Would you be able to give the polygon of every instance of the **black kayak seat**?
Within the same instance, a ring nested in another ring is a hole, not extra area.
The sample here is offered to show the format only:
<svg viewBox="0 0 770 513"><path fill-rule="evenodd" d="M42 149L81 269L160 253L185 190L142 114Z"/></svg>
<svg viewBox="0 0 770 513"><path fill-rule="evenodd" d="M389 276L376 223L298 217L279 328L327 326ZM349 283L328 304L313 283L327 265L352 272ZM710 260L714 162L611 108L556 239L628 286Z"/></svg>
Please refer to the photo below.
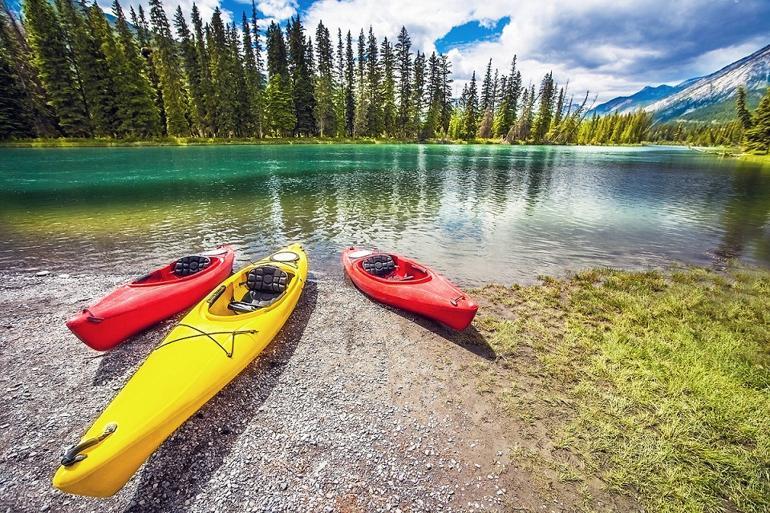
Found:
<svg viewBox="0 0 770 513"><path fill-rule="evenodd" d="M370 274L381 277L386 276L394 271L396 268L395 262L391 256L386 254L378 254L366 258L362 263L363 269Z"/></svg>
<svg viewBox="0 0 770 513"><path fill-rule="evenodd" d="M182 277L192 275L205 269L211 265L211 260L209 257L196 255L192 255L183 257L174 262L172 272L176 275Z"/></svg>
<svg viewBox="0 0 770 513"><path fill-rule="evenodd" d="M269 265L265 265L252 269L247 273L245 285L248 289L247 293L238 301L233 301L229 304L229 308L236 312L249 312L272 305L284 294L291 279L290 275L277 267Z"/></svg>

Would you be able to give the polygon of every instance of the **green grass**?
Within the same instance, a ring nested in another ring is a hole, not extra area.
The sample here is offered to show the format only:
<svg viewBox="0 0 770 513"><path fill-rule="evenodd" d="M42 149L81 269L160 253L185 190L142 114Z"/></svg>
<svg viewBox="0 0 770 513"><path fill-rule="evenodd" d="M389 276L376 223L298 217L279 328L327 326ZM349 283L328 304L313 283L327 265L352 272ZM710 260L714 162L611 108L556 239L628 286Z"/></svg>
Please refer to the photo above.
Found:
<svg viewBox="0 0 770 513"><path fill-rule="evenodd" d="M743 153L738 157L742 160L762 164L766 166L770 166L770 154L761 154Z"/></svg>
<svg viewBox="0 0 770 513"><path fill-rule="evenodd" d="M553 438L588 464L584 471L600 477L611 488L634 496L649 511L673 512L770 511L770 271L736 270L723 274L700 269L686 269L668 273L595 270L581 273L567 280L549 280L533 287L488 287L478 292L492 313L475 324L493 348L509 362L517 357L517 347L529 346L544 371L540 395L563 396L569 405L568 419L554 428ZM539 408L547 413L553 402L539 401ZM565 475L572 475L573 469L564 468Z"/></svg>

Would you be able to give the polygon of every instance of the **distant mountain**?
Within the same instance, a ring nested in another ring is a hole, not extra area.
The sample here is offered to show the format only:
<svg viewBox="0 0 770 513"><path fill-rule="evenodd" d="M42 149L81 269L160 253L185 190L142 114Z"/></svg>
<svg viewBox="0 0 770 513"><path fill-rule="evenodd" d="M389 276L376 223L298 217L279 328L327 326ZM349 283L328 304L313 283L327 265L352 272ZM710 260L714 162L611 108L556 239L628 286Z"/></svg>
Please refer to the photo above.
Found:
<svg viewBox="0 0 770 513"><path fill-rule="evenodd" d="M748 102L750 106L756 105L770 83L770 44L754 53L735 62L709 75L687 80L675 86L662 85L657 87L648 86L631 96L615 98L594 108L592 112L602 115L614 112L628 112L640 109L653 113L655 120L666 121L678 119L691 120L726 120L735 118L734 100L737 88L741 85L745 85L748 91Z"/></svg>

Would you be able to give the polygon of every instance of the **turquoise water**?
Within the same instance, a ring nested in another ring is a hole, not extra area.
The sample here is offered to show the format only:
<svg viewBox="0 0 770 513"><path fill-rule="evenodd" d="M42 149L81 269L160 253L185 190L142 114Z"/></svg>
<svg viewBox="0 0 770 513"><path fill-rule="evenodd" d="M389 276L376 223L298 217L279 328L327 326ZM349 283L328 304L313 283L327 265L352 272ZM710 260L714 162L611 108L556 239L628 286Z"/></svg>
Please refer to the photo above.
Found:
<svg viewBox="0 0 770 513"><path fill-rule="evenodd" d="M285 145L128 148L0 149L0 213L2 217L0 263L3 269L95 270L140 273L179 255L224 242L237 246L242 263L291 241L302 241L309 250L316 275L339 273L339 252L348 244L365 244L404 253L424 261L464 285L533 280L538 274L557 274L593 266L644 268L678 262L710 265L732 257L757 265L770 265L770 173L755 164L720 159L679 148L623 148L400 145Z"/></svg>

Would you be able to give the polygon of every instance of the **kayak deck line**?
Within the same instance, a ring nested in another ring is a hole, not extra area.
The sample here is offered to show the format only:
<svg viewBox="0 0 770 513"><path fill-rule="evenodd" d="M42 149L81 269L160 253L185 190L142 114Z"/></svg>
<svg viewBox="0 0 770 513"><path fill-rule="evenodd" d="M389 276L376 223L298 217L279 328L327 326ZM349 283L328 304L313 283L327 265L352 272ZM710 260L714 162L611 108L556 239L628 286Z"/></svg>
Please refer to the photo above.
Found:
<svg viewBox="0 0 770 513"><path fill-rule="evenodd" d="M227 331L207 332L203 331L196 327L188 324L180 323L177 327L185 327L200 332L196 334L185 336L163 342L156 347L153 351L156 351L173 343L200 337L206 337L211 340L224 351L228 358L232 358L234 351L235 339L237 335L247 334L251 335L259 333L257 330L235 330ZM230 350L228 351L226 347L213 337L213 335L221 335L224 334L231 334L231 339Z"/></svg>

